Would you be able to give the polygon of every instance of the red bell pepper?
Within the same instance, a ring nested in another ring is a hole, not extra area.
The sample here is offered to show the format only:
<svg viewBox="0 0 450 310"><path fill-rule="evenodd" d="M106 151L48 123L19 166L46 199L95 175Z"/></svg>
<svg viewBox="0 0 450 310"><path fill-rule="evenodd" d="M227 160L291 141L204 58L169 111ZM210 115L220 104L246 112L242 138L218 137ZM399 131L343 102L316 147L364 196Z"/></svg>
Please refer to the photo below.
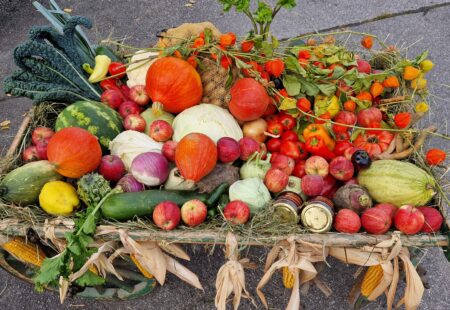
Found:
<svg viewBox="0 0 450 310"><path fill-rule="evenodd" d="M326 145L322 137L318 136L312 136L307 139L305 145L306 150L310 153L314 155L320 156L328 160L330 160L336 157L336 155L331 151L329 149Z"/></svg>
<svg viewBox="0 0 450 310"><path fill-rule="evenodd" d="M121 91L120 87L117 83L117 79L112 78L108 78L108 79L103 80L99 83L101 88L104 90L112 89Z"/></svg>

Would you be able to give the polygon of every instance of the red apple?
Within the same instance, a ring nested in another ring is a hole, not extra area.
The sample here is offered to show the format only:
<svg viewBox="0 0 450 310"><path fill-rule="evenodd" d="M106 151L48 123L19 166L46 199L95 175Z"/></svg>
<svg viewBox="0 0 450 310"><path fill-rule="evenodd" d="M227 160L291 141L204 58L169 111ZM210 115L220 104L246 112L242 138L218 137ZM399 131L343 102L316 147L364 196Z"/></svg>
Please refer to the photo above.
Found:
<svg viewBox="0 0 450 310"><path fill-rule="evenodd" d="M328 175L323 178L324 183L321 194L320 195L330 198L330 196L334 196L334 194L337 190L338 186L337 181L332 175Z"/></svg>
<svg viewBox="0 0 450 310"><path fill-rule="evenodd" d="M357 62L357 68L358 72L363 73L370 74L371 72L371 67L370 63L364 60L360 59L358 59Z"/></svg>
<svg viewBox="0 0 450 310"><path fill-rule="evenodd" d="M145 85L136 85L130 88L129 95L130 99L136 103L141 106L145 106L149 103L150 99L145 89Z"/></svg>
<svg viewBox="0 0 450 310"><path fill-rule="evenodd" d="M386 233L389 229L392 223L391 218L385 211L380 209L375 208L371 208L364 211L361 217L361 222L362 226L368 233L373 234L382 234Z"/></svg>
<svg viewBox="0 0 450 310"><path fill-rule="evenodd" d="M184 223L190 227L194 227L199 225L204 222L207 216L207 208L205 204L201 201L197 199L196 199L185 202L181 208L181 217Z"/></svg>
<svg viewBox="0 0 450 310"><path fill-rule="evenodd" d="M146 123L144 119L138 114L131 114L126 116L123 122L123 125L126 130L133 130L141 132L144 132L146 127Z"/></svg>
<svg viewBox="0 0 450 310"><path fill-rule="evenodd" d="M342 209L340 210L339 210L334 219L334 227L338 232L347 233L356 233L360 230L361 226L361 222L360 218L357 213L349 209Z"/></svg>
<svg viewBox="0 0 450 310"><path fill-rule="evenodd" d="M323 177L324 177L328 175L329 169L329 165L327 161L323 157L317 156L311 156L306 160L305 167L306 174L311 175L319 175Z"/></svg>
<svg viewBox="0 0 450 310"><path fill-rule="evenodd" d="M117 110L121 105L124 101L124 97L121 91L117 89L106 89L102 94L100 100L111 108L115 110Z"/></svg>
<svg viewBox="0 0 450 310"><path fill-rule="evenodd" d="M250 216L250 209L248 205L244 202L240 200L235 200L228 203L223 210L225 219L226 219L232 224L244 224L249 220Z"/></svg>
<svg viewBox="0 0 450 310"><path fill-rule="evenodd" d="M25 162L29 162L39 160L39 156L38 155L36 146L33 145L28 147L23 151L22 156L22 160Z"/></svg>
<svg viewBox="0 0 450 310"><path fill-rule="evenodd" d="M149 132L150 137L156 141L161 142L167 141L168 140L172 137L173 133L173 129L171 125L166 121L162 120L155 120L155 121L151 123L150 127Z"/></svg>
<svg viewBox="0 0 450 310"><path fill-rule="evenodd" d="M53 135L54 135L54 131L52 129L45 127L38 127L33 131L32 136L32 144L35 145L36 145L43 142L49 143L48 142Z"/></svg>
<svg viewBox="0 0 450 310"><path fill-rule="evenodd" d="M287 185L289 181L289 177L286 173L279 169L271 167L267 172L264 178L264 183L269 190L270 191L274 193L277 193L283 190Z"/></svg>
<svg viewBox="0 0 450 310"><path fill-rule="evenodd" d="M98 169L99 172L106 180L111 181L118 181L125 175L126 171L123 161L117 156L115 155L106 155L102 157L102 159L100 165Z"/></svg>
<svg viewBox="0 0 450 310"><path fill-rule="evenodd" d="M130 88L125 84L121 84L120 87L120 89L124 97L124 101L125 100L131 99L133 101L130 97Z"/></svg>
<svg viewBox="0 0 450 310"><path fill-rule="evenodd" d="M41 160L47 160L48 158L47 153L47 149L48 141L44 141L42 142L41 142L36 145L36 149L38 157Z"/></svg>
<svg viewBox="0 0 450 310"><path fill-rule="evenodd" d="M119 113L122 117L123 118L127 118L125 117L131 114L140 114L140 106L135 103L136 102L130 101L124 101L119 107Z"/></svg>
<svg viewBox="0 0 450 310"><path fill-rule="evenodd" d="M292 174L293 175L297 177L301 178L306 175L305 167L306 161L304 160L301 160L297 161Z"/></svg>
<svg viewBox="0 0 450 310"><path fill-rule="evenodd" d="M324 186L324 181L321 175L305 175L302 179L301 187L304 194L308 196L317 196L321 194Z"/></svg>
<svg viewBox="0 0 450 310"><path fill-rule="evenodd" d="M225 163L229 163L233 162L239 158L240 156L240 147L238 142L232 138L230 137L221 137L217 142L218 159L222 162Z"/></svg>
<svg viewBox="0 0 450 310"><path fill-rule="evenodd" d="M177 144L177 142L170 140L172 141L166 141L163 145L162 150L162 154L165 156L167 160L171 162L175 162L175 151Z"/></svg>
<svg viewBox="0 0 450 310"><path fill-rule="evenodd" d="M181 217L181 213L179 207L174 202L170 201L165 201L158 204L155 208L152 215L154 223L160 228L164 230L171 230L176 228L180 221Z"/></svg>
<svg viewBox="0 0 450 310"><path fill-rule="evenodd" d="M354 173L354 167L351 161L347 159L343 156L339 156L332 159L332 160L329 165L329 171L332 176L341 181L346 181L352 178Z"/></svg>
<svg viewBox="0 0 450 310"><path fill-rule="evenodd" d="M380 209L386 212L391 218L392 224L394 223L394 220L397 209L393 204L387 203L382 203L375 205L374 208Z"/></svg>
<svg viewBox="0 0 450 310"><path fill-rule="evenodd" d="M431 207L424 206L417 208L422 212L423 216L424 214L425 222L421 230L421 232L428 233L434 233L440 230L441 227L444 219L440 212L436 209Z"/></svg>
<svg viewBox="0 0 450 310"><path fill-rule="evenodd" d="M281 170L287 174L287 175L291 175L294 169L295 165L295 161L291 158L285 155L279 154L273 154L270 160L270 164L271 163L273 168L277 168Z"/></svg>
<svg viewBox="0 0 450 310"><path fill-rule="evenodd" d="M397 229L406 234L410 235L415 234L421 231L422 227L424 226L425 220L424 214L417 208L416 208L411 205L404 205L399 208L395 216L394 222Z"/></svg>

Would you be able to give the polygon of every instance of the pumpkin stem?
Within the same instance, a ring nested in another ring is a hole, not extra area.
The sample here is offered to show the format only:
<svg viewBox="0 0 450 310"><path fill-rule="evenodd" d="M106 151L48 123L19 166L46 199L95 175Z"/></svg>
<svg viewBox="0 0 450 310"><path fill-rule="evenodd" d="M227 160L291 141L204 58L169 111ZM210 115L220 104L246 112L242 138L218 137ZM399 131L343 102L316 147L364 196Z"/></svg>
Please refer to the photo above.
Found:
<svg viewBox="0 0 450 310"><path fill-rule="evenodd" d="M163 111L163 104L159 102L154 102L152 105L152 112L156 117L157 115L157 117L162 115Z"/></svg>

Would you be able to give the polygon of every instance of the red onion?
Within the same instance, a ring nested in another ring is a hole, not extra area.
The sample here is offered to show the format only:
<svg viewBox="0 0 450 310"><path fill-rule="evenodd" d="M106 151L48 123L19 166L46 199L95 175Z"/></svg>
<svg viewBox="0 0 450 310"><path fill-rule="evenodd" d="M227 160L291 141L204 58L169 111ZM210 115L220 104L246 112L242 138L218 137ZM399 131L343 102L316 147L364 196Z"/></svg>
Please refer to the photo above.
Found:
<svg viewBox="0 0 450 310"><path fill-rule="evenodd" d="M223 137L219 139L217 143L218 157L221 162L226 163L232 162L238 159L240 155L240 149L239 145L237 141L230 137Z"/></svg>
<svg viewBox="0 0 450 310"><path fill-rule="evenodd" d="M261 148L259 143L253 139L248 137L243 137L243 138L239 140L240 152L240 158L245 161L246 160L255 152L259 152Z"/></svg>
<svg viewBox="0 0 450 310"><path fill-rule="evenodd" d="M117 185L121 186L124 192L137 192L145 190L145 186L134 178L131 174L127 174L121 178L118 182Z"/></svg>
<svg viewBox="0 0 450 310"><path fill-rule="evenodd" d="M131 165L131 172L134 178L138 181L148 186L156 186L162 184L167 178L169 174L169 165L167 159L162 155L158 153L154 152L147 152L139 155L134 159Z"/></svg>

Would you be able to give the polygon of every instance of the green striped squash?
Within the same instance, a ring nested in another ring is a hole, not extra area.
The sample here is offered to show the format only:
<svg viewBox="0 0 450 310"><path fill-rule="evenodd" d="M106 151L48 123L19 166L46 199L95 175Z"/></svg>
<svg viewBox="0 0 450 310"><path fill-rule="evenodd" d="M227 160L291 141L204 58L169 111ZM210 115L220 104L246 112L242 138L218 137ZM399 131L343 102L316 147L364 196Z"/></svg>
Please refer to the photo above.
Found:
<svg viewBox="0 0 450 310"><path fill-rule="evenodd" d="M121 116L114 110L102 103L93 101L78 101L68 106L58 115L55 126L56 131L69 127L77 127L84 128L97 137L104 151L108 149L110 141L114 139L119 133L123 131L122 120Z"/></svg>

